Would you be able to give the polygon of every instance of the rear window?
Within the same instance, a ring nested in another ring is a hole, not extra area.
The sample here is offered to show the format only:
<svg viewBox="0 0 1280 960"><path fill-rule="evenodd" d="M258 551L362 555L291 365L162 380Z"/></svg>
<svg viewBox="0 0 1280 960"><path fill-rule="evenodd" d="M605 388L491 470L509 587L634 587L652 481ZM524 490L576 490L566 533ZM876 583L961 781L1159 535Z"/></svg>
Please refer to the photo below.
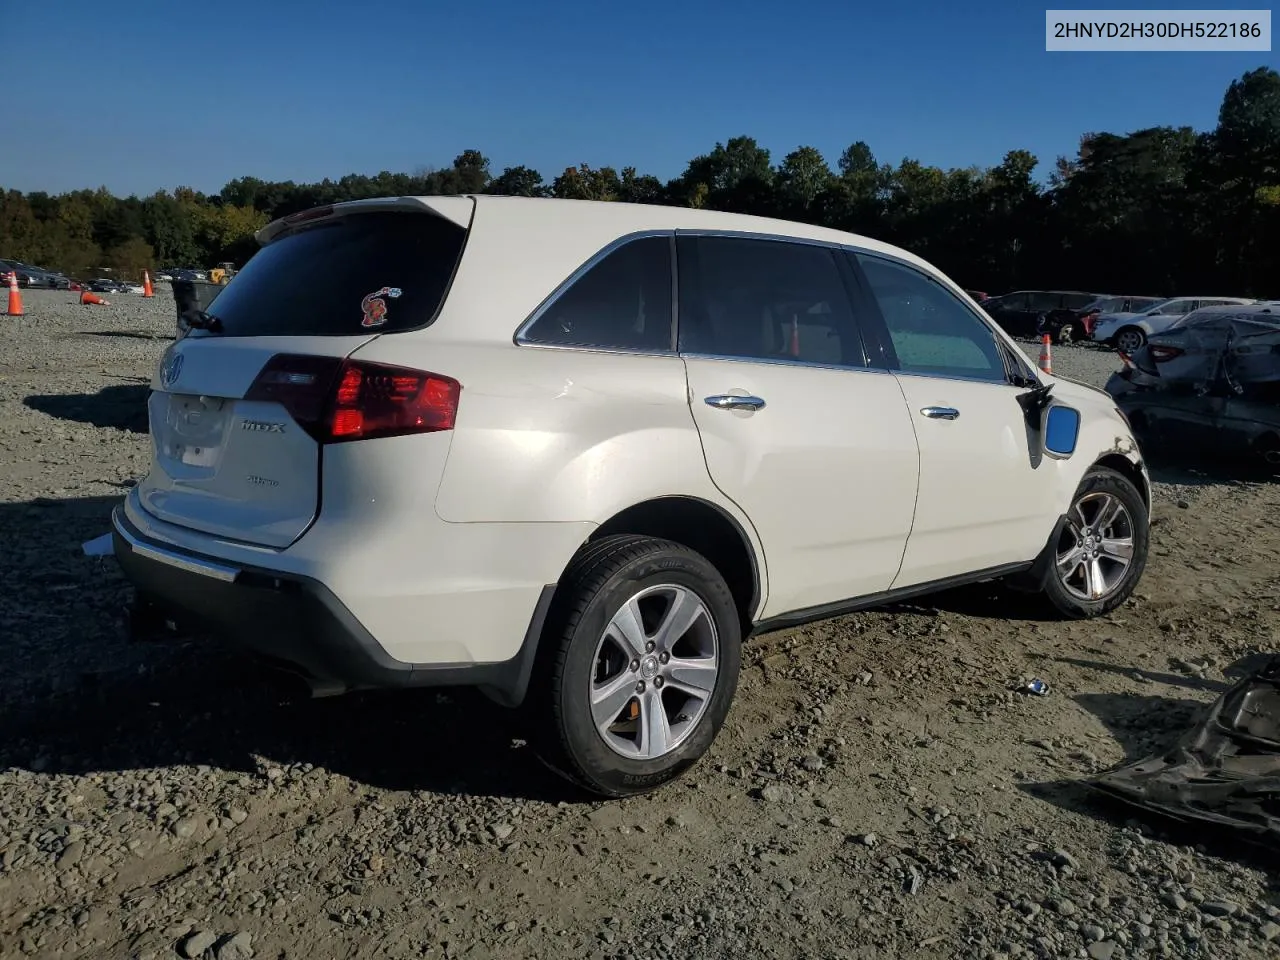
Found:
<svg viewBox="0 0 1280 960"><path fill-rule="evenodd" d="M446 293L465 240L466 229L432 214L378 212L343 216L304 227L260 249L230 283L213 298L206 310L221 321L223 336L337 336L397 332L423 327L433 319Z"/></svg>

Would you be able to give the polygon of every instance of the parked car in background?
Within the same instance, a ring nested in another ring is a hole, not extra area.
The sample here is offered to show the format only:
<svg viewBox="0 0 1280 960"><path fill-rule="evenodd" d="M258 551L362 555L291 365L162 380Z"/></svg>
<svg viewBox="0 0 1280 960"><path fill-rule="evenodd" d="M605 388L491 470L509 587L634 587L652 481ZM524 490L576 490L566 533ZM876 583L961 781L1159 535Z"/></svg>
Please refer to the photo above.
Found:
<svg viewBox="0 0 1280 960"><path fill-rule="evenodd" d="M25 288L65 288L67 284L66 278L60 274L29 264L14 260L0 260L0 274L6 275L10 272L16 273L19 286Z"/></svg>
<svg viewBox="0 0 1280 960"><path fill-rule="evenodd" d="M1105 312L1098 315L1093 324L1092 340L1111 346L1123 353L1131 354L1143 345L1150 335L1166 330L1179 318L1204 307L1249 304L1255 302L1248 298L1220 297L1177 297L1166 299L1139 312Z"/></svg>
<svg viewBox="0 0 1280 960"><path fill-rule="evenodd" d="M1140 312L1161 302L1163 298L1154 297L1103 296L1079 309L1062 308L1049 312L1039 319L1037 331L1040 335L1047 333L1057 342L1065 344L1090 339L1097 317L1103 313Z"/></svg>
<svg viewBox="0 0 1280 960"><path fill-rule="evenodd" d="M980 305L1002 328L1012 336L1031 339L1038 335L1038 321L1040 316L1055 310L1082 308L1098 298L1098 294L1078 291L1051 291L1021 290L984 300Z"/></svg>
<svg viewBox="0 0 1280 960"><path fill-rule="evenodd" d="M99 293L114 293L127 292L127 288L121 281L110 278L96 278L84 282L83 286L89 291Z"/></svg>
<svg viewBox="0 0 1280 960"><path fill-rule="evenodd" d="M1069 618L1099 617L1125 601L1141 578L1148 546L1149 480L1128 427L1105 392L1039 373L1021 349L936 268L904 250L849 233L798 223L682 207L489 196L391 198L335 204L274 221L256 234L261 248L157 362L148 403L153 461L113 515L115 554L137 591L133 627L226 637L296 667L320 690L471 684L524 713L529 740L551 768L605 797L642 793L680 776L710 748L734 699L746 636L967 582L1009 577Z"/></svg>
<svg viewBox="0 0 1280 960"><path fill-rule="evenodd" d="M1280 464L1280 302L1203 308L1178 318L1168 330L1150 335L1145 344L1125 356L1125 367L1113 375L1106 386L1150 451L1228 455L1250 452L1273 464Z"/></svg>

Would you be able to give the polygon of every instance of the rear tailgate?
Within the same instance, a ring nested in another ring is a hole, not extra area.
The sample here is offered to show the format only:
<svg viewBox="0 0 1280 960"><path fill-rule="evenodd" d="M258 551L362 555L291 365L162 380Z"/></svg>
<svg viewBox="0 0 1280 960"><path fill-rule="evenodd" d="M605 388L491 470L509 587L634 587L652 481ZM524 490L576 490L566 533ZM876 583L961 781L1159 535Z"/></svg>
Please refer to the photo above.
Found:
<svg viewBox="0 0 1280 960"><path fill-rule="evenodd" d="M431 322L443 302L466 237L470 199L448 198L427 203L410 199L341 206L279 229L274 224L264 230L267 242L211 304L213 330L197 329L176 342L165 354L154 376L148 410L154 451L151 470L138 488L144 510L161 520L222 537L277 548L288 546L308 528L319 508L321 449L317 428L333 389L338 362L376 336L419 328ZM284 354L315 360L294 362L283 375L267 367L272 357ZM280 402L282 383L290 399Z"/></svg>

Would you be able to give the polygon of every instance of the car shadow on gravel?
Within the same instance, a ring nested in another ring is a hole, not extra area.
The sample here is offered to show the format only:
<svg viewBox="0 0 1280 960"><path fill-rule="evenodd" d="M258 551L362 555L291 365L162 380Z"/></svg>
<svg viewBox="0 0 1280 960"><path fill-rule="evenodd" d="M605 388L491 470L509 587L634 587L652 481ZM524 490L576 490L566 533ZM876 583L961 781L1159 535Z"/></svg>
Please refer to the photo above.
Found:
<svg viewBox="0 0 1280 960"><path fill-rule="evenodd" d="M148 430L147 402L150 389L148 381L108 386L93 394L30 395L22 401L29 408L59 419L101 427L115 428L145 434Z"/></svg>
<svg viewBox="0 0 1280 960"><path fill-rule="evenodd" d="M954 588L887 605L879 609L888 612L926 614L944 611L973 618L1028 622L1045 622L1053 619L1039 595L1011 589L999 581L989 581Z"/></svg>
<svg viewBox="0 0 1280 960"><path fill-rule="evenodd" d="M120 338L150 341L172 341L176 337L171 334L159 334L144 330L107 330L105 331L89 331L73 333L69 336L77 339L84 338Z"/></svg>
<svg viewBox="0 0 1280 960"><path fill-rule="evenodd" d="M1212 460L1191 456L1176 457L1164 456L1154 457L1147 455L1148 470L1153 482L1170 485L1195 486L1231 485L1241 483L1274 483L1280 480L1280 470L1251 457L1221 458Z"/></svg>
<svg viewBox="0 0 1280 960"><path fill-rule="evenodd" d="M228 646L212 641L128 642L121 608L130 591L113 558L86 558L78 545L107 531L117 496L0 503L0 574L15 587L0 600L0 766L47 774L85 775L180 765L201 765L258 775L267 767L309 764L369 787L573 802L589 799L545 768L521 742L517 716L470 690L415 690L310 699L295 682Z"/></svg>

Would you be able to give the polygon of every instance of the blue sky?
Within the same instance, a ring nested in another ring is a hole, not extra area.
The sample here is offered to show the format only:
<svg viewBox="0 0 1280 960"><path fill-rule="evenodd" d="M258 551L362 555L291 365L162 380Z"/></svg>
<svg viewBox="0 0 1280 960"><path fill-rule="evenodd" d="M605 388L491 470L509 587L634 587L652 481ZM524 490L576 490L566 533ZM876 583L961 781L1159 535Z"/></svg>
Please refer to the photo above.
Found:
<svg viewBox="0 0 1280 960"><path fill-rule="evenodd" d="M865 139L882 162L909 157L946 167L996 164L1008 149L1028 148L1040 158L1042 177L1059 154L1074 155L1081 132L1124 132L1161 123L1210 129L1228 82L1260 64L1280 65L1280 53L1045 53L1043 4L1024 2L791 2L678 0L545 6L502 0L477 4L400 1L233 0L191 5L134 0L117 5L57 0L5 5L5 118L0 125L0 186L28 191L104 186L121 195L185 185L212 192L239 175L294 181L446 165L465 148L478 147L495 170L522 163L537 168L548 182L569 164L632 166L665 179L679 174L690 158L737 134L752 135L776 160L803 143L819 148L833 165L846 144Z"/></svg>

